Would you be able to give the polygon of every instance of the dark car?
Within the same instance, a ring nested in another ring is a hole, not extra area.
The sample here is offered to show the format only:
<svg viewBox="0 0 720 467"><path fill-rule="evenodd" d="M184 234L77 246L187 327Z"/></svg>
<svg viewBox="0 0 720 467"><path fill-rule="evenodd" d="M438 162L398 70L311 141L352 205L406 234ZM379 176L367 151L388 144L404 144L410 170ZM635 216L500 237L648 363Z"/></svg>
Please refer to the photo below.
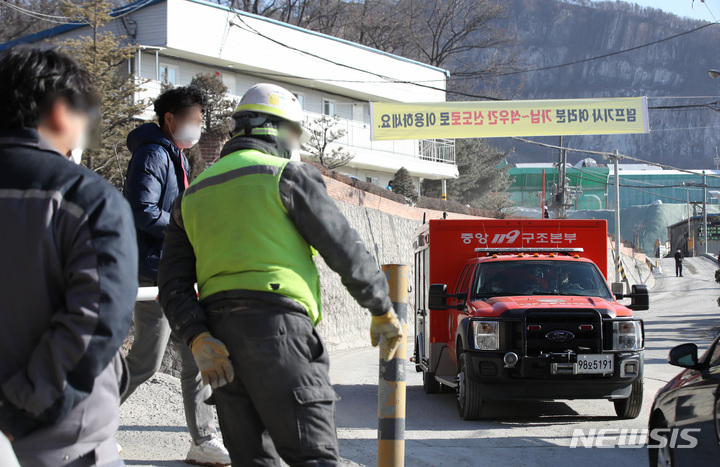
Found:
<svg viewBox="0 0 720 467"><path fill-rule="evenodd" d="M650 465L654 467L659 466L720 466L720 395L718 391L720 384L720 338L719 335L706 352L698 359L698 346L690 342L672 348L668 357L669 364L685 368L657 393L650 415L648 444Z"/></svg>

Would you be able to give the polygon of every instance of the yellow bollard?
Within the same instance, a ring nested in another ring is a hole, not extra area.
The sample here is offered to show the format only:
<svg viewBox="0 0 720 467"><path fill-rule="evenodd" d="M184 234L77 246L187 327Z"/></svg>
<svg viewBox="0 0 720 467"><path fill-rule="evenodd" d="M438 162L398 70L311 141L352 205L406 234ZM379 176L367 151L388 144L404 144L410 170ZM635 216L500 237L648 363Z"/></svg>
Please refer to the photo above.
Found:
<svg viewBox="0 0 720 467"><path fill-rule="evenodd" d="M382 266L382 270L386 275L389 285L389 296L403 329L403 338L393 359L387 362L382 357L388 353L387 345L384 339L380 342L380 353L378 399L378 467L403 467L405 455L405 433L406 393L405 362L407 357L408 280L408 265L391 264Z"/></svg>

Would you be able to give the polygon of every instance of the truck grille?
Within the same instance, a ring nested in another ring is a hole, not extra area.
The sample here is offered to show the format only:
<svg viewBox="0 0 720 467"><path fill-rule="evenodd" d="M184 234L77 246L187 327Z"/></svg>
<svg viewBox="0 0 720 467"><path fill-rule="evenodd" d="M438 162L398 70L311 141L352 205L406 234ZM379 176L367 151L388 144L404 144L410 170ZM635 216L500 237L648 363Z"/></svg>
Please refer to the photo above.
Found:
<svg viewBox="0 0 720 467"><path fill-rule="evenodd" d="M544 353L564 352L570 350L583 353L600 353L602 349L602 318L599 312L592 310L529 310L525 313L522 326L524 335L525 349L525 356L537 356Z"/></svg>

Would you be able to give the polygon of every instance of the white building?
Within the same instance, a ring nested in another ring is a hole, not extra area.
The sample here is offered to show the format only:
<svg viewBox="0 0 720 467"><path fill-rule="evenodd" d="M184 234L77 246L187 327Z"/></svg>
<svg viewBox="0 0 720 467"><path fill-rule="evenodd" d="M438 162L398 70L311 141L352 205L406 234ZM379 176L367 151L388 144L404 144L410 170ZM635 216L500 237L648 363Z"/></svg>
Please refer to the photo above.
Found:
<svg viewBox="0 0 720 467"><path fill-rule="evenodd" d="M158 95L162 81L177 85L186 85L198 73L217 73L237 100L250 86L259 82L272 82L286 87L298 96L310 120L323 115L337 115L347 134L336 143L355 153L354 159L338 171L384 187L396 171L404 165L416 179L445 179L458 177L453 140L370 141L369 102L444 102L447 71L344 40L199 0L141 0L115 11L113 20L105 27L118 36L126 36L127 40L140 48L133 62L128 64L128 71L146 82L145 91L137 98L152 98ZM88 26L74 25L59 26L25 38L21 42L45 40L53 42L88 34ZM142 118L154 118L149 108Z"/></svg>

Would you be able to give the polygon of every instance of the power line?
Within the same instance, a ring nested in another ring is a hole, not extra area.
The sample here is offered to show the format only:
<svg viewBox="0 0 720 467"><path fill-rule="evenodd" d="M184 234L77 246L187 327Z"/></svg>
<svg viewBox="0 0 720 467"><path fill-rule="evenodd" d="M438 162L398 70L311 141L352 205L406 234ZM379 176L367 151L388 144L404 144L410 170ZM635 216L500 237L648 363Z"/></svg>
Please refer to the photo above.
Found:
<svg viewBox="0 0 720 467"><path fill-rule="evenodd" d="M628 185L630 184L619 182L619 187L626 188L641 192L655 196L685 203L686 200L647 190L655 188L659 190L670 188L698 188L693 186L683 185L661 185L640 187L636 185ZM607 179L599 178L594 173L585 171L576 167L572 167L587 176L587 178L596 183L604 184L606 186L615 185ZM642 183L648 183L638 180L632 180L633 182ZM720 187L707 187L710 188L720 188Z"/></svg>
<svg viewBox="0 0 720 467"><path fill-rule="evenodd" d="M446 89L415 82L408 81L396 80L387 76L335 61L308 51L297 48L270 37L261 33L245 22L240 15L236 13L236 18L246 26L249 31L278 45L332 64L379 77L385 80L392 81L399 84L409 84L425 88L467 97L479 98L484 99L501 101L499 100L506 100L483 95L473 94L457 91L453 91ZM230 25L236 25L234 22Z"/></svg>
<svg viewBox="0 0 720 467"><path fill-rule="evenodd" d="M655 110L678 110L683 109L702 108L706 108L715 111L719 111L718 107L717 107L720 101L714 101L712 102L697 104L668 105L662 106L654 106L648 107L648 109Z"/></svg>
<svg viewBox="0 0 720 467"><path fill-rule="evenodd" d="M621 54L658 44L664 42L686 35L693 33L713 25L719 24L716 22L706 24L694 29L686 31L661 39L622 50L612 52L596 56L570 62L554 65L510 72L496 74L495 76L508 76L532 72L549 70L588 62Z"/></svg>
<svg viewBox="0 0 720 467"><path fill-rule="evenodd" d="M14 10L20 13L31 17L38 20L58 24L71 24L74 22L69 18L64 16L50 15L26 9L8 2L3 2L0 6L4 6Z"/></svg>
<svg viewBox="0 0 720 467"><path fill-rule="evenodd" d="M1 2L0 6L8 7L22 14L24 14L35 19L56 24L71 24L82 25L89 24L88 21L80 21L66 16L54 15L33 11L8 2ZM129 4L114 10L110 13L113 19L118 19L128 15L142 8L154 0L144 0L133 4Z"/></svg>
<svg viewBox="0 0 720 467"><path fill-rule="evenodd" d="M630 160L648 165L655 166L668 170L673 170L698 176L698 174L688 169L683 169L655 162L645 160L638 158L632 156L601 151L588 150L573 148L563 147L531 140L525 138L515 137L510 138L525 143L532 144L548 148L586 154L599 155L605 158L616 158ZM720 175L706 174L707 177L720 179Z"/></svg>
<svg viewBox="0 0 720 467"><path fill-rule="evenodd" d="M652 133L664 131L673 131L688 130L709 129L720 129L720 126L701 126L697 127L677 128L671 128L651 129L650 132Z"/></svg>
<svg viewBox="0 0 720 467"><path fill-rule="evenodd" d="M707 1L701 0L701 1L705 6L713 19L717 24L717 19L716 19L714 14L713 13L710 9L709 4L708 6Z"/></svg>

